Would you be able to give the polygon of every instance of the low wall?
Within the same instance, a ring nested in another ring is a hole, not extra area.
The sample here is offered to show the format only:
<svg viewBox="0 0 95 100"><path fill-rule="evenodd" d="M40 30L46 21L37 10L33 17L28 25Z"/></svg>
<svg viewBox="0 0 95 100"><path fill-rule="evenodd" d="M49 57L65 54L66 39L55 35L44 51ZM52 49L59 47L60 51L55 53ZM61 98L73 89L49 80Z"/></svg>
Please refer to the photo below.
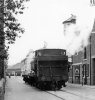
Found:
<svg viewBox="0 0 95 100"><path fill-rule="evenodd" d="M5 79L3 77L0 81L0 100L4 100L5 87Z"/></svg>

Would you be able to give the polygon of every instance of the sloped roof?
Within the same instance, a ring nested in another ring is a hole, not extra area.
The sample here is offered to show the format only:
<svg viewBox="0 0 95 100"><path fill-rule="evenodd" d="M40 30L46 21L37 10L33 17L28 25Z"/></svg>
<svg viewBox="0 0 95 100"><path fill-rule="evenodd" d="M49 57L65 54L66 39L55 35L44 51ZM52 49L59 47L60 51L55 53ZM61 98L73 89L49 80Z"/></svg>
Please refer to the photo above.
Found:
<svg viewBox="0 0 95 100"><path fill-rule="evenodd" d="M72 15L71 17L63 22L63 24L70 23L76 23L76 16Z"/></svg>
<svg viewBox="0 0 95 100"><path fill-rule="evenodd" d="M95 19L94 22L92 30L92 34L94 32L95 34Z"/></svg>
<svg viewBox="0 0 95 100"><path fill-rule="evenodd" d="M18 63L8 68L9 69L21 69L20 63Z"/></svg>

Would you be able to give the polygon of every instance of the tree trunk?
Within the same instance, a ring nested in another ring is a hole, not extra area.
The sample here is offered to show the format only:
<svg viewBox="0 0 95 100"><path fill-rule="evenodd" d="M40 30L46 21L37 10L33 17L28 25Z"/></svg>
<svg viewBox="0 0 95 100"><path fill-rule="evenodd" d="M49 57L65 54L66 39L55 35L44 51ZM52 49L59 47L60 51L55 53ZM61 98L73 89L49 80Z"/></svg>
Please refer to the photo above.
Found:
<svg viewBox="0 0 95 100"><path fill-rule="evenodd" d="M4 49L5 45L4 47L5 42L4 35L4 0L0 0L0 79L4 77L4 51L5 51Z"/></svg>

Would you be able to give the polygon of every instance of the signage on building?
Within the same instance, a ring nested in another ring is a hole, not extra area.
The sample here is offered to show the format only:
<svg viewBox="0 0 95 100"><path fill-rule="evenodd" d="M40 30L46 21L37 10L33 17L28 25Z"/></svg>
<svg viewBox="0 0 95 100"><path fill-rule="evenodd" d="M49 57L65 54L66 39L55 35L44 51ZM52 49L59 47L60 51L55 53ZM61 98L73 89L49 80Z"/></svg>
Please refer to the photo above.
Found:
<svg viewBox="0 0 95 100"><path fill-rule="evenodd" d="M80 74L80 67L81 66L77 65L75 67L75 76L79 76Z"/></svg>
<svg viewBox="0 0 95 100"><path fill-rule="evenodd" d="M75 74L79 74L79 69L76 69L75 72Z"/></svg>

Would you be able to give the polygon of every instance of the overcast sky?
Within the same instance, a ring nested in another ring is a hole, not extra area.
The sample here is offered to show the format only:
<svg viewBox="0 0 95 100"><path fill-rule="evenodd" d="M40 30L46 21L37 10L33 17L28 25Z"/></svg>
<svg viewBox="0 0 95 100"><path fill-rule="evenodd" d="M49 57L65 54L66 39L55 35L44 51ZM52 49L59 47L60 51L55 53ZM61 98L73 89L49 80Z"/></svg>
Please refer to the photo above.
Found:
<svg viewBox="0 0 95 100"><path fill-rule="evenodd" d="M44 41L47 42L47 48L68 48L68 45L72 44L73 45L69 47L70 52L74 51L77 45L78 46L81 41L78 42L78 43L74 41L80 40L80 38L84 37L83 34L88 36L90 35L87 35L90 33L93 21L93 20L95 17L95 6L92 7L90 4L90 0L31 0L29 1L31 2L27 3L28 9L25 10L23 15L18 16L19 21L24 29L25 27L25 32L20 39L16 39L18 40L14 43L16 44L11 45L9 51L9 62L8 60L9 65L11 65L15 64L25 58L27 54L31 49L35 50L38 49L43 48L44 44ZM71 17L71 14L73 14L77 16L77 25L74 29L77 27L78 31L79 30L83 29L82 34L77 37L73 34L73 30L72 32L69 31L66 36L64 36L63 27L64 29L62 22ZM87 32L88 34L86 34ZM73 43L72 41L73 39ZM73 51L72 49L73 47ZM87 29L89 30L86 30ZM69 34L70 33L72 34Z"/></svg>

